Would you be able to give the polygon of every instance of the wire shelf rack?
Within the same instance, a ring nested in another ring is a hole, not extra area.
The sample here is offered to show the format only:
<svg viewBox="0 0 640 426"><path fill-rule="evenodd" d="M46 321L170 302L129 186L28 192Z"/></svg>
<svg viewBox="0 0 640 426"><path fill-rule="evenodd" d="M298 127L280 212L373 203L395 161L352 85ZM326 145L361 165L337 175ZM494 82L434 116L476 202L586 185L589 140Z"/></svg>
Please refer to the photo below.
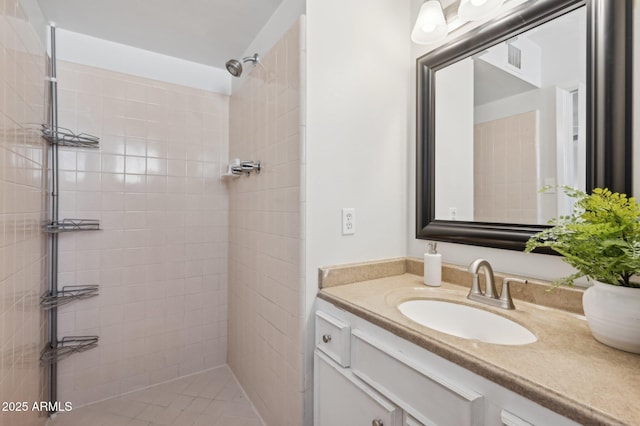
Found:
<svg viewBox="0 0 640 426"><path fill-rule="evenodd" d="M47 345L42 351L40 359L43 364L51 364L67 357L74 353L84 352L85 351L97 347L99 338L98 336L67 336L58 341L56 347L52 347L52 345Z"/></svg>
<svg viewBox="0 0 640 426"><path fill-rule="evenodd" d="M50 143L60 146L84 148L99 148L99 138L95 136L85 133L79 133L77 134L70 130L65 128L59 127L55 131L45 124L42 124L42 136Z"/></svg>
<svg viewBox="0 0 640 426"><path fill-rule="evenodd" d="M60 306L67 304L75 300L81 300L90 298L98 295L99 285L86 285L84 286L65 286L54 295L47 291L41 298L40 304L44 310L48 310Z"/></svg>
<svg viewBox="0 0 640 426"><path fill-rule="evenodd" d="M78 231L91 231L100 230L100 224L98 220L92 219L63 219L62 221L52 222L46 224L44 230L49 233L71 232Z"/></svg>

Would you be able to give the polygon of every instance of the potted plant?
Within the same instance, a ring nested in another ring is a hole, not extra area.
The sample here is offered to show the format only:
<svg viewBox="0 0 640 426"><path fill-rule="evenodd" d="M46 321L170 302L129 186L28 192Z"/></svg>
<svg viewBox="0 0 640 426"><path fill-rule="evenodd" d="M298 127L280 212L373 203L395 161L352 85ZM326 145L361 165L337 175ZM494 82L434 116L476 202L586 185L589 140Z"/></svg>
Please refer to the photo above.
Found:
<svg viewBox="0 0 640 426"><path fill-rule="evenodd" d="M564 187L565 194L575 199L574 212L569 216L562 216L549 222L554 226L534 235L528 240L525 251L530 252L539 247L548 247L563 256L565 261L577 270L574 274L557 280L556 284L572 284L575 279L585 276L594 284L585 291L583 298L583 307L592 333L597 340L612 347L635 353L640 353L640 278L636 274L640 274L640 207L634 198L597 187L589 194L572 188Z"/></svg>

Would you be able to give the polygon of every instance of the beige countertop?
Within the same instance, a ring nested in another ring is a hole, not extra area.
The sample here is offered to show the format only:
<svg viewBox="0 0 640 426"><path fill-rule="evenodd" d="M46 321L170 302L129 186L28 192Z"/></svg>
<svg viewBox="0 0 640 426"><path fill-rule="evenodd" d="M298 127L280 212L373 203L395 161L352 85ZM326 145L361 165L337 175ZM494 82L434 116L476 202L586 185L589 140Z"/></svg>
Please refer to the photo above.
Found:
<svg viewBox="0 0 640 426"><path fill-rule="evenodd" d="M431 288L423 285L421 276L405 273L357 282L333 284L320 290L318 296L403 338L558 413L585 425L608 424L640 425L640 356L613 349L598 342L592 337L584 317L574 313L516 300L516 310L510 311L493 308L465 299L469 288L445 282L441 287ZM538 340L534 343L520 346L499 345L463 339L425 327L403 316L396 306L403 301L424 298L446 300L470 305L496 313L523 325L536 335Z"/></svg>

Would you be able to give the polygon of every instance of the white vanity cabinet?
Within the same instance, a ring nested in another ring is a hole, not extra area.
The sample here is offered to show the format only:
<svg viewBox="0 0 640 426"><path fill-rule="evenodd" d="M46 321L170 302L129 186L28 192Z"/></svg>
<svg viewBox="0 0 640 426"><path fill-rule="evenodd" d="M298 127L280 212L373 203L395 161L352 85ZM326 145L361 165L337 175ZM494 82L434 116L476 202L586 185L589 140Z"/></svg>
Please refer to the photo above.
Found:
<svg viewBox="0 0 640 426"><path fill-rule="evenodd" d="M314 392L315 426L492 426L496 425L519 426L574 426L578 424L445 359L417 346L323 300L318 298L318 310L316 314L316 343L314 373Z"/></svg>

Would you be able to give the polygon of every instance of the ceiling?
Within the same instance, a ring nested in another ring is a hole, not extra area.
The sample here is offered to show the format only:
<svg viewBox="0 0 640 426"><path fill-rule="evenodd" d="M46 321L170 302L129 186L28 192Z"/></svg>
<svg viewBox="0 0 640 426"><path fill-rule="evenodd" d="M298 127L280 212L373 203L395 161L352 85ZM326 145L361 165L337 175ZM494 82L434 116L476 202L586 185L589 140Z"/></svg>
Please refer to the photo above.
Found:
<svg viewBox="0 0 640 426"><path fill-rule="evenodd" d="M241 56L283 0L93 0L37 0L47 20L56 22L59 28L191 61L223 69L227 60Z"/></svg>

